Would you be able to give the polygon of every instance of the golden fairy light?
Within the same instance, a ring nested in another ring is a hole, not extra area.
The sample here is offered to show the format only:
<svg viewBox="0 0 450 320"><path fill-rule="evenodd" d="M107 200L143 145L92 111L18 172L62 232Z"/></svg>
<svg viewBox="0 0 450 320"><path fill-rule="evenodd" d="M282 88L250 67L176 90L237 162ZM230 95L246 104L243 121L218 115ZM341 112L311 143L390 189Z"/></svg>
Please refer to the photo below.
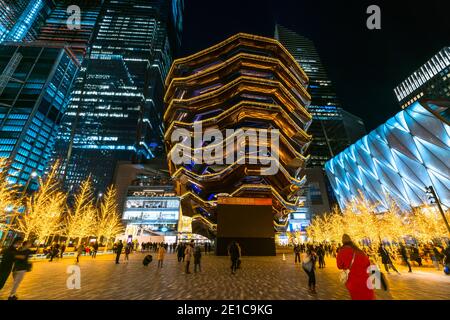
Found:
<svg viewBox="0 0 450 320"><path fill-rule="evenodd" d="M15 230L21 233L25 240L30 239L34 239L41 243L45 242L50 236L59 234L61 226L61 218L65 210L67 195L59 189L59 182L57 178L58 161L52 167L49 173L43 178L39 178L39 189L33 194L26 199L26 206L24 212L18 220L17 226Z"/></svg>
<svg viewBox="0 0 450 320"><path fill-rule="evenodd" d="M94 228L96 221L96 210L94 203L92 180L90 176L81 183L79 191L76 193L74 207L68 209L67 215L65 221L65 225L63 233L66 238L67 236L67 244L71 239L78 238L78 244L79 246L83 238L91 236L95 233Z"/></svg>
<svg viewBox="0 0 450 320"><path fill-rule="evenodd" d="M118 212L117 195L116 189L111 185L107 190L97 210L96 221L96 226L94 231L97 239L99 242L103 238L105 241L105 250L106 250L109 240L117 235L123 231L123 227L120 216Z"/></svg>
<svg viewBox="0 0 450 320"><path fill-rule="evenodd" d="M427 242L448 237L446 227L442 221L436 208L426 204L412 212L403 212L392 198L387 195L386 202L388 206L388 211L381 213L377 213L376 209L377 205L370 202L360 193L360 195L348 203L341 213L338 208L334 208L331 212L314 218L307 230L308 237L312 241L319 242L328 241L341 242L342 234L346 233L350 235L355 241L360 242L366 240L372 243L378 243L381 241L400 241L406 237L412 237L422 242Z"/></svg>

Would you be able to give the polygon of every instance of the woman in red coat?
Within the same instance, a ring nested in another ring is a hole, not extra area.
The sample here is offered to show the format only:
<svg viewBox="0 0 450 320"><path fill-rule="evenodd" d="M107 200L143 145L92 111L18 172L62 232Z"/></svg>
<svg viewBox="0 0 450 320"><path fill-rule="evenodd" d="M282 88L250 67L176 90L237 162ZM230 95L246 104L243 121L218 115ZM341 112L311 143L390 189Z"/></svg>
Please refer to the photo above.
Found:
<svg viewBox="0 0 450 320"><path fill-rule="evenodd" d="M343 234L342 241L343 245L339 250L337 256L337 265L338 269L349 270L348 279L346 286L349 291L352 300L375 300L375 294L372 288L370 290L367 284L369 276L367 268L371 265L368 256L352 242L351 238L347 234Z"/></svg>

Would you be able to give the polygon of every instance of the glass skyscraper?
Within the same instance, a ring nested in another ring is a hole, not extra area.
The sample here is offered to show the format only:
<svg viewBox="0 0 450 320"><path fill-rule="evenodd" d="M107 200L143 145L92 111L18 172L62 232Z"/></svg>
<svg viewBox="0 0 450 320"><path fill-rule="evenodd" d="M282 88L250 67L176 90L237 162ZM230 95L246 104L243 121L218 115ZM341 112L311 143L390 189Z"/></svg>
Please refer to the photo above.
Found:
<svg viewBox="0 0 450 320"><path fill-rule="evenodd" d="M332 82L328 76L313 42L309 39L277 23L275 27L274 37L282 43L303 69L310 79L308 90L312 99L308 109L314 119L307 132L312 135L313 139L308 149L310 159L305 170L308 183L306 188L307 198L306 208L299 208L307 217L330 210L332 202L333 193L324 173L324 164L335 155L340 152L360 138L366 133L363 121L358 117L342 109L335 92Z"/></svg>
<svg viewBox="0 0 450 320"><path fill-rule="evenodd" d="M450 99L450 47L446 47L441 50L394 89L394 92L397 99L402 108L405 108L420 99L441 99L443 98Z"/></svg>
<svg viewBox="0 0 450 320"><path fill-rule="evenodd" d="M0 43L7 41L19 42L24 41L31 41L36 39L39 29L44 22L52 7L54 1L48 0L0 0Z"/></svg>
<svg viewBox="0 0 450 320"><path fill-rule="evenodd" d="M56 134L69 101L72 86L79 68L78 60L73 58L73 54L68 48L42 47L32 43L12 43L7 45L0 45L0 68L2 72L0 76L0 157L9 158L11 162L8 174L10 182L25 185L29 184L29 188L33 190L37 188L37 181L31 181L32 171L42 176L47 166L54 146Z"/></svg>
<svg viewBox="0 0 450 320"><path fill-rule="evenodd" d="M311 95L312 99L311 103L308 109L313 116L313 121L308 132L313 135L313 140L309 149L309 153L311 157L308 167L322 167L330 158L344 149L365 134L365 129L363 121L358 117L349 113L341 108L332 83L328 76L313 42L307 38L278 24L275 27L275 32L274 37L282 43L304 70L308 76L310 80L308 91Z"/></svg>
<svg viewBox="0 0 450 320"><path fill-rule="evenodd" d="M46 18L45 23L40 29L36 40L42 42L56 42L70 47L72 51L76 54L80 62L88 50L89 43L93 35L99 14L102 7L103 0L58 0L52 7L52 9ZM74 5L80 7L80 15L79 26L70 28L67 26L68 22L73 22L73 20L69 20L70 15L67 11L69 7Z"/></svg>
<svg viewBox="0 0 450 320"><path fill-rule="evenodd" d="M62 159L64 166L65 186L70 189L91 174L99 190L104 190L112 181L116 164L120 160L129 160L150 159L163 152L162 137L163 133L162 120L164 81L172 61L172 56L180 37L182 18L183 1L155 0L108 0L103 3L91 43L90 51L86 56L73 93L73 97L63 121L63 125L58 140L55 156Z"/></svg>

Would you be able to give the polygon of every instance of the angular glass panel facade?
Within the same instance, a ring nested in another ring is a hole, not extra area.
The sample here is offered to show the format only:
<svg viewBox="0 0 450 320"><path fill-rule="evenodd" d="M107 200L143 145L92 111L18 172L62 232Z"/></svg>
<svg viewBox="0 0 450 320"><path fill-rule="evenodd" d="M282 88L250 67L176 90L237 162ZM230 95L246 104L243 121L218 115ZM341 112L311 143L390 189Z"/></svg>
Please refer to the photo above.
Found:
<svg viewBox="0 0 450 320"><path fill-rule="evenodd" d="M446 100L440 101L428 101L417 102L400 112L385 123L327 162L325 168L330 181L341 208L349 201L358 196L359 190L369 200L379 205L378 211L385 211L388 207L386 194L393 198L401 208L408 210L427 202L427 197L425 187L433 186L443 206L450 207L450 166L448 162L450 158L450 101Z"/></svg>

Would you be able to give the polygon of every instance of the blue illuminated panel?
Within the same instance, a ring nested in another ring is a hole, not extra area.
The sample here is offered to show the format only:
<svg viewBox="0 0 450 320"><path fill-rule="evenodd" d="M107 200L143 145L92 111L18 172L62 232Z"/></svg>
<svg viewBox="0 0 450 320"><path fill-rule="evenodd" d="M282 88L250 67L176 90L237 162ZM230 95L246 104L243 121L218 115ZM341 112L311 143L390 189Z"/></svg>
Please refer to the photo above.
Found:
<svg viewBox="0 0 450 320"><path fill-rule="evenodd" d="M417 102L400 112L385 123L340 153L325 164L326 171L341 208L349 201L358 196L359 189L365 197L374 203L379 204L378 211L384 211L388 207L386 194L390 195L403 209L407 210L427 202L425 186L433 186L444 207L450 207L450 130L448 119L449 101L442 102Z"/></svg>

